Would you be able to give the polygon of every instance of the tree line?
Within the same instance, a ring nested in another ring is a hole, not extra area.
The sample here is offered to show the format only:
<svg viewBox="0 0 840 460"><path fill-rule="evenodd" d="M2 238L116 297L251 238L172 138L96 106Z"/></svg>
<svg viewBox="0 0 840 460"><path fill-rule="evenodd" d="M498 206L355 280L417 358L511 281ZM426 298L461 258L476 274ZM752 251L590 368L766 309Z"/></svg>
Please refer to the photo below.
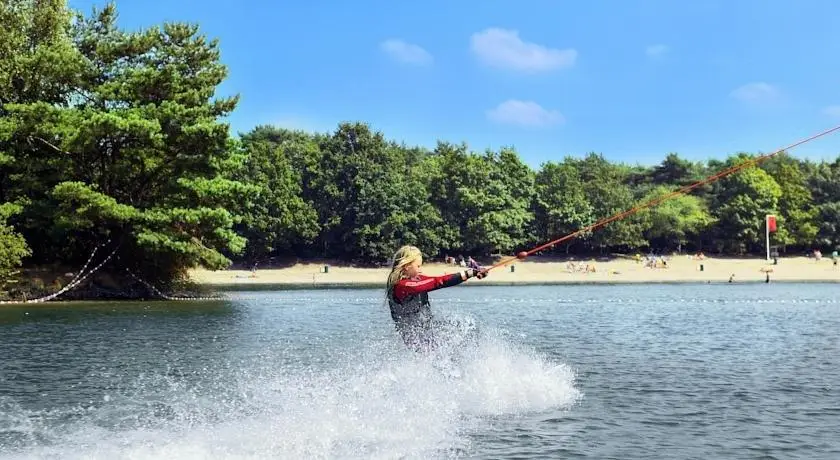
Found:
<svg viewBox="0 0 840 460"><path fill-rule="evenodd" d="M216 40L207 39L195 24L167 23L137 32L117 28L114 4L85 15L69 9L63 0L0 0L0 201L0 285L20 266L82 266L97 245L114 257L104 269L115 273L127 269L159 284L182 278L189 267L225 268L234 263L250 266L277 258L322 258L366 264L384 263L400 244L417 244L428 256L509 254L551 240L756 156L741 152L722 160L691 162L671 152L655 167L613 163L597 152L545 162L536 171L524 163L514 148L473 152L466 145L440 141L433 150L403 144L360 122L342 123L326 134L262 125L234 136L223 119L236 108L238 96L216 97L217 86L227 77ZM779 230L771 238L783 251L832 250L840 246L840 160L815 162L781 154L771 159L547 250L562 254L656 251L701 251L723 254L760 253L764 248L764 215L776 214Z"/></svg>

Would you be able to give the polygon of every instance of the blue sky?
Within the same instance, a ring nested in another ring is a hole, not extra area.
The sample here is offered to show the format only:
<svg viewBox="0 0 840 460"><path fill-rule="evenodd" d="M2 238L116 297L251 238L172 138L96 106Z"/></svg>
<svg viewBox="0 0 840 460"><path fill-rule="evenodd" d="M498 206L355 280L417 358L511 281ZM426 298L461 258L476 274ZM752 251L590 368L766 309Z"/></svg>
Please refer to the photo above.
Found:
<svg viewBox="0 0 840 460"><path fill-rule="evenodd" d="M242 102L229 118L234 134L262 124L331 132L340 121L363 120L391 139L432 148L438 139L469 144L473 151L512 145L532 168L545 161L597 151L614 161L655 165L671 151L693 160L721 159L736 151L769 152L840 123L840 110L840 1L722 0L480 1L322 1L118 0L121 27L137 29L177 20L198 23L207 36L217 38L231 76L218 90L221 95L239 94ZM840 133L792 150L793 156L835 159L840 151ZM70 6L87 12L104 1L70 0Z"/></svg>

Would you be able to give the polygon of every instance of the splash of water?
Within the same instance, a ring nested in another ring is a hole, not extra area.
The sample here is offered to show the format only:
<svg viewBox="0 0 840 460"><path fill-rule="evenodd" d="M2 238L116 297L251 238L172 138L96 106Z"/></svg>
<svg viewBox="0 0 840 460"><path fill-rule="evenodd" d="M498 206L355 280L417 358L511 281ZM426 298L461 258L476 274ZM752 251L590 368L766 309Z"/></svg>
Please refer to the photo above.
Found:
<svg viewBox="0 0 840 460"><path fill-rule="evenodd" d="M29 413L6 404L7 413L0 424L0 458L115 459L299 458L406 458L455 457L469 454L471 433L480 432L488 418L568 407L581 396L574 386L574 374L566 365L555 363L489 329L476 334L475 324L467 318L459 318L448 333L448 345L428 356L406 351L394 338L371 340L355 351L335 350L334 366L307 364L273 367L277 363L267 356L259 363L249 363L230 376L209 377L214 386L191 384L188 377L163 373L137 382L134 392L123 390L95 407L81 408L57 422L44 413Z"/></svg>

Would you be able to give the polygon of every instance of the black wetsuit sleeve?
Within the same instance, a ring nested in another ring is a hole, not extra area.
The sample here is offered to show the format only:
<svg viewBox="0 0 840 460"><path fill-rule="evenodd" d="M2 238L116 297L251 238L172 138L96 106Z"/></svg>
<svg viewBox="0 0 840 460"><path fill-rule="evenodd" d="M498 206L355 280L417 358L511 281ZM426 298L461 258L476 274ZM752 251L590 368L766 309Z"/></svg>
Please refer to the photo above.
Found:
<svg viewBox="0 0 840 460"><path fill-rule="evenodd" d="M446 276L449 276L443 282L441 287L449 287L457 285L463 282L464 280L460 272L457 273Z"/></svg>

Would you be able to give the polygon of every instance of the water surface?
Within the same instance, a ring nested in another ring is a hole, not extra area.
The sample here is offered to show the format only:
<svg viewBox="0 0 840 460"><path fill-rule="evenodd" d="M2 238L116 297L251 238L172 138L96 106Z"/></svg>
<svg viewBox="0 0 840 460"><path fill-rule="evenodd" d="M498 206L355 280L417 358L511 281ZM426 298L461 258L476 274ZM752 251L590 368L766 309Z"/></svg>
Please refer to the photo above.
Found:
<svg viewBox="0 0 840 460"><path fill-rule="evenodd" d="M465 285L432 293L433 308L442 316L478 326L478 345L471 347L465 342L428 359L406 351L393 331L380 291L363 289L230 292L228 301L198 302L68 303L0 308L0 458L112 459L299 458L610 458L633 459L718 458L840 458L840 331L840 297L835 284L780 284L722 284L483 287Z"/></svg>

